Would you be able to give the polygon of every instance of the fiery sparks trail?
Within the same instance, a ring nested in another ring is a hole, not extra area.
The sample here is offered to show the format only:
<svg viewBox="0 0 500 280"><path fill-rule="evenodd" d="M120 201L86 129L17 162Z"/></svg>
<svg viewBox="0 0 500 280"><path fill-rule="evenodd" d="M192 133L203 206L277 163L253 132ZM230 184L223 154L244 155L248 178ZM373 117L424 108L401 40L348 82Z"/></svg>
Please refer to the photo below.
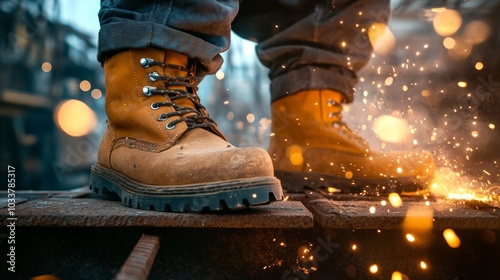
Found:
<svg viewBox="0 0 500 280"><path fill-rule="evenodd" d="M500 186L490 186L484 183L479 182L476 180L463 176L459 173L454 171L450 168L439 168L436 172L432 183L431 184L430 190L432 194L438 197L443 197L449 200L462 201L475 201L487 204L496 207L500 207L500 199L499 195L500 191Z"/></svg>

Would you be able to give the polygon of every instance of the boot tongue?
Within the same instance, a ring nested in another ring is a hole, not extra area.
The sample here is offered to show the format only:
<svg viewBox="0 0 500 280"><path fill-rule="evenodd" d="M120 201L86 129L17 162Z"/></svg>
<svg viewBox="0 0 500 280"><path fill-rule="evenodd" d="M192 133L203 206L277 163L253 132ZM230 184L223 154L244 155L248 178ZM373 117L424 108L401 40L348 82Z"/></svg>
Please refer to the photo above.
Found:
<svg viewBox="0 0 500 280"><path fill-rule="evenodd" d="M177 66L181 66L188 69L188 57L185 55L168 50L164 50L165 54L165 59L164 63ZM184 70L178 69L172 69L166 67L164 71L165 71L165 75L169 76L178 77L188 77L188 72ZM181 107L186 107L195 108L195 105L187 98L183 98L179 99L173 100L174 103ZM166 89L177 90L184 90L191 93L191 90L185 86L170 86L166 85Z"/></svg>
<svg viewBox="0 0 500 280"><path fill-rule="evenodd" d="M321 103L323 104L321 112L322 121L331 124L334 128L338 130L341 135L345 136L348 141L357 146L365 149L369 149L369 145L364 139L360 137L353 131L348 128L342 121L342 112L343 108L342 105L345 101L344 96L340 93L335 91L325 90L321 92Z"/></svg>

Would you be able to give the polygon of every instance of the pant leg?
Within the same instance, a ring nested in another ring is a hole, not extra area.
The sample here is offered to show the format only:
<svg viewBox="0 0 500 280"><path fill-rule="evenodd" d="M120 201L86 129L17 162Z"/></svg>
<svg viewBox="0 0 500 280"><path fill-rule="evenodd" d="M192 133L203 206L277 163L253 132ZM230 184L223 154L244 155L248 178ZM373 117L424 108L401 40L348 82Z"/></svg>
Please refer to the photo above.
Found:
<svg viewBox="0 0 500 280"><path fill-rule="evenodd" d="M101 0L101 8L98 14L101 27L99 32L98 55L98 60L102 63L107 53L113 53L126 49L151 47L168 49L185 54L199 61L203 67L198 67L199 76L213 73L219 69L223 61L219 53L228 49L230 40L231 23L237 13L239 4L237 0L184 0L180 1L166 0Z"/></svg>
<svg viewBox="0 0 500 280"><path fill-rule="evenodd" d="M369 61L372 49L367 33L368 27L375 22L387 23L389 15L389 0L320 1L316 0L273 0L274 9L257 4L252 1L243 1L240 6L240 13L233 24L233 30L245 37L259 41L256 48L258 57L262 63L270 69L269 75L271 79L271 99L275 100L302 90L313 89L331 89L344 93L347 103L353 100L354 87L358 79L356 73ZM260 23L252 26L251 21Z"/></svg>

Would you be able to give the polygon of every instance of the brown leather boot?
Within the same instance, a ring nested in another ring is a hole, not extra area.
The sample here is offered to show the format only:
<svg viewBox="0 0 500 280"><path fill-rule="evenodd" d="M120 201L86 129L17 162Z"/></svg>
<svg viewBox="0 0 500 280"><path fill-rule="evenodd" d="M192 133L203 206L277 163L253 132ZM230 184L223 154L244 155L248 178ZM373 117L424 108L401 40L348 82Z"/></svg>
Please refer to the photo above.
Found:
<svg viewBox="0 0 500 280"><path fill-rule="evenodd" d="M414 191L420 188L426 188L427 184L434 172L434 164L432 156L425 152L404 152L384 153L372 151L366 141L358 136L341 121L341 115L343 96L338 92L327 90L311 90L300 92L277 100L272 103L272 125L269 152L273 160L276 175L282 182L283 188L293 192L301 192L305 188L319 189L323 188L348 193L366 193Z"/></svg>
<svg viewBox="0 0 500 280"><path fill-rule="evenodd" d="M213 121L209 117L196 92L196 84L193 67L186 56L175 52L152 49L139 49L122 52L110 58L104 65L106 88L106 110L108 118L107 128L102 139L98 154L98 161L91 169L90 187L99 193L113 192L118 194L125 205L146 210L167 211L179 212L244 208L250 205L264 204L282 198L282 191L279 181L273 175L272 163L266 151L259 148L237 148L228 143Z"/></svg>

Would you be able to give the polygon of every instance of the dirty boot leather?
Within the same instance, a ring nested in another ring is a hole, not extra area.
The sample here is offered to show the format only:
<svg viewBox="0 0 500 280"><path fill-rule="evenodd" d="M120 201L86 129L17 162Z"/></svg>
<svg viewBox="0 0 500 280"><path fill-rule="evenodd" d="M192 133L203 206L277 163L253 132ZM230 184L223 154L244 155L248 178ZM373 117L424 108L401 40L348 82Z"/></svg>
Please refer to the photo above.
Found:
<svg viewBox="0 0 500 280"><path fill-rule="evenodd" d="M282 181L283 188L291 192L300 192L307 188L347 193L356 193L413 192L421 189L425 189L434 172L434 162L432 157L429 153L421 151L389 152L378 152L370 150L368 143L348 128L341 120L341 116L343 97L340 93L328 90L311 90L300 92L277 100L272 103L272 124L269 151L273 161L276 176Z"/></svg>
<svg viewBox="0 0 500 280"><path fill-rule="evenodd" d="M282 191L279 181L274 177L272 162L265 150L258 148L237 148L228 143L202 105L196 93L196 81L194 75L194 63L184 55L166 50L148 49L136 49L122 52L113 56L104 63L106 90L106 112L109 120L98 151L98 161L91 169L90 187L99 193L117 193L126 206L148 210L181 212L245 208L250 205L264 204L282 198Z"/></svg>

